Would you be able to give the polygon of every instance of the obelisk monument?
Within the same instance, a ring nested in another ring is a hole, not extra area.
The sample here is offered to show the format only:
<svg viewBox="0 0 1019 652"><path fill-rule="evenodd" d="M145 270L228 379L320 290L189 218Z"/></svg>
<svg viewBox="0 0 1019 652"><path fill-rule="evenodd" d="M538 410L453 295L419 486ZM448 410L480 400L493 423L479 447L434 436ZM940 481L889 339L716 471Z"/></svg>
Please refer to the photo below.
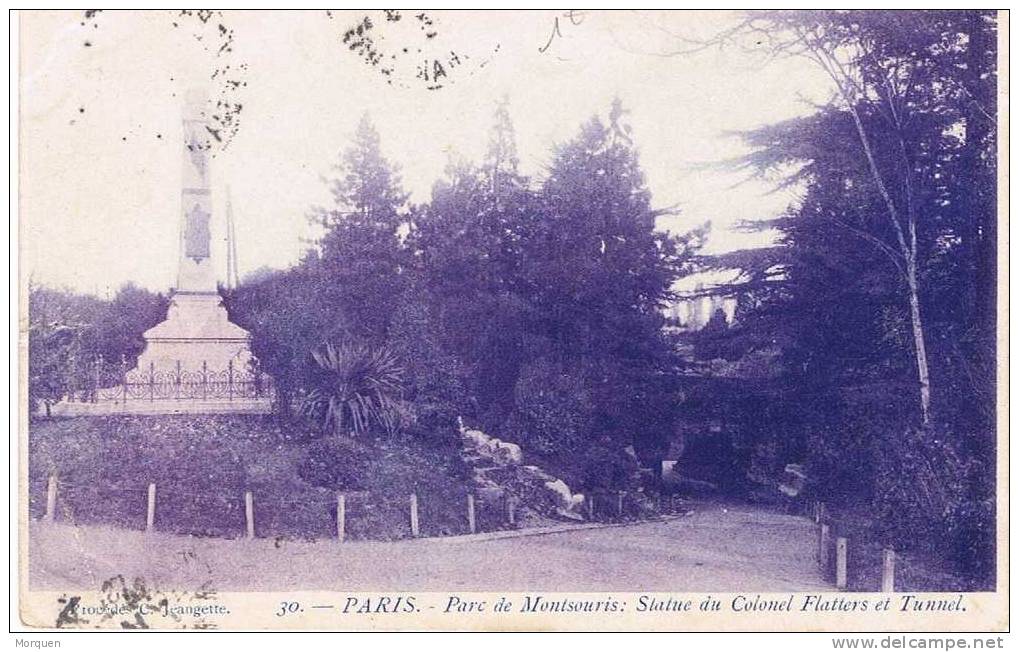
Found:
<svg viewBox="0 0 1019 652"><path fill-rule="evenodd" d="M181 221L177 278L166 320L145 332L146 348L139 358L137 369L142 372L153 370L161 373L181 371L219 373L231 368L238 372L247 372L250 359L249 332L230 322L217 289L216 262L211 245L212 206L210 168L213 138L207 117L208 103L204 95L193 91L187 96L183 121Z"/></svg>

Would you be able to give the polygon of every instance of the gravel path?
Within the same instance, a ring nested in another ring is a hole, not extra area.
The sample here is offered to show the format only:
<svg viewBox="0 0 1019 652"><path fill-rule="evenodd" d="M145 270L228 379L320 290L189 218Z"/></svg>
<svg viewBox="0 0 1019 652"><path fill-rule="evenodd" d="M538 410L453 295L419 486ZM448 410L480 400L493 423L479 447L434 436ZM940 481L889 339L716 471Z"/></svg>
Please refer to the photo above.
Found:
<svg viewBox="0 0 1019 652"><path fill-rule="evenodd" d="M97 589L103 581L117 575L145 578L147 585L188 591L204 584L223 591L311 590L364 591L733 591L805 591L831 588L820 578L814 559L815 536L813 524L805 519L750 508L700 505L692 515L675 520L493 539L462 537L390 542L306 542L199 538L99 527L83 527L35 522L30 525L30 587L39 590Z"/></svg>

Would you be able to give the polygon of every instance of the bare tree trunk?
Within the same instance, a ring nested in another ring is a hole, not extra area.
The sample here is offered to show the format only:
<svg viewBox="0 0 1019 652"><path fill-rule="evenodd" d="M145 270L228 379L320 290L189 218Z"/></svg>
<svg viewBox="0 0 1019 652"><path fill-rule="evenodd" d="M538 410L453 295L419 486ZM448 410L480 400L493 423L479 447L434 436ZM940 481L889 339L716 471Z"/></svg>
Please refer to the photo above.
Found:
<svg viewBox="0 0 1019 652"><path fill-rule="evenodd" d="M900 219L900 213L885 183L872 149L869 136L856 106L855 98L846 81L840 78L834 66L826 61L819 51L815 57L835 83L846 103L853 120L873 180L886 207L888 218L894 232L901 257L905 262L903 273L906 283L919 385L921 419L924 426L929 425L931 408L931 388L923 322L921 314L917 268L918 250L917 244L916 219L912 205L912 192L909 179L913 171L907 170L906 192L909 204L906 217L908 221L905 230Z"/></svg>
<svg viewBox="0 0 1019 652"><path fill-rule="evenodd" d="M908 226L910 236L908 244L899 219L899 213L888 191L875 159L866 130L851 98L846 98L873 178L887 209L889 219L894 230L901 254L906 263L904 273L906 283L919 385L921 416L923 425L929 425L931 406L931 388L923 322L921 315L917 269L917 249L915 216L909 215L910 222Z"/></svg>
<svg viewBox="0 0 1019 652"><path fill-rule="evenodd" d="M930 418L931 389L923 323L921 315L915 259L907 261L906 272L911 321L920 390L920 401L922 421L924 425L929 424Z"/></svg>

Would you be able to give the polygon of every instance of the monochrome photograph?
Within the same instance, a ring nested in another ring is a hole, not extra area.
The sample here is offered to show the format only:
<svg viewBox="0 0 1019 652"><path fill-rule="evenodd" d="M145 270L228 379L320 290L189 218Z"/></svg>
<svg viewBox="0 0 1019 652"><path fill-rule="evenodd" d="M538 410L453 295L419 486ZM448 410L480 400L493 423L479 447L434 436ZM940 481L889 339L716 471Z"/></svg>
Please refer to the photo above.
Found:
<svg viewBox="0 0 1019 652"><path fill-rule="evenodd" d="M816 10L24 10L11 17L18 34L12 219L17 237L16 467L20 621L42 630L815 631L1005 631L1008 621L1007 334L1008 13L991 10Z"/></svg>

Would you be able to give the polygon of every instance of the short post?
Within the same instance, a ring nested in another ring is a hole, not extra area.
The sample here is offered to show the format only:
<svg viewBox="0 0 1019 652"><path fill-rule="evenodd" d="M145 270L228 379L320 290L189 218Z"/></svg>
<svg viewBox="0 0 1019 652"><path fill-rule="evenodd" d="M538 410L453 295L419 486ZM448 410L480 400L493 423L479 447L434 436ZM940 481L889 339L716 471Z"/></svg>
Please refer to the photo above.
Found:
<svg viewBox="0 0 1019 652"><path fill-rule="evenodd" d="M233 394L233 362L231 359L228 363L228 400L232 402Z"/></svg>
<svg viewBox="0 0 1019 652"><path fill-rule="evenodd" d="M97 356L95 363L95 381L94 402L98 402L99 398L99 392L101 384L101 373L103 358L101 354Z"/></svg>
<svg viewBox="0 0 1019 652"><path fill-rule="evenodd" d="M827 572L829 565L830 535L830 525L822 523L820 527L818 550L818 563L823 573Z"/></svg>
<svg viewBox="0 0 1019 652"><path fill-rule="evenodd" d="M593 493L589 493L587 503L588 520L593 522L594 518L594 509L595 507L594 502L595 498Z"/></svg>
<svg viewBox="0 0 1019 652"><path fill-rule="evenodd" d="M48 522L53 522L55 518L57 491L57 478L55 474L51 474L48 479L47 489L46 508L44 516L44 520Z"/></svg>
<svg viewBox="0 0 1019 652"><path fill-rule="evenodd" d="M127 375L127 363L125 354L121 354L120 373L121 378L122 396L123 402L126 403L128 395L128 390L127 386L128 382Z"/></svg>
<svg viewBox="0 0 1019 652"><path fill-rule="evenodd" d="M181 371L181 362L178 358L176 361L175 389L176 398L179 400L181 397L181 386L182 382Z"/></svg>
<svg viewBox="0 0 1019 652"><path fill-rule="evenodd" d="M71 353L68 360L67 366L71 371L68 381L67 392L68 396L68 400L72 402L78 399L77 390L77 384L76 380L77 374L77 363L75 355Z"/></svg>
<svg viewBox="0 0 1019 652"><path fill-rule="evenodd" d="M336 519L337 529L337 537L339 542L344 542L345 538L345 513L346 515L345 495L341 493L337 493Z"/></svg>
<svg viewBox="0 0 1019 652"><path fill-rule="evenodd" d="M476 521L475 502L475 498L473 494L467 494L467 512L469 532L472 534L476 533Z"/></svg>
<svg viewBox="0 0 1019 652"><path fill-rule="evenodd" d="M203 360L202 367L202 396L203 400L207 399L208 395L207 370L207 362Z"/></svg>
<svg viewBox="0 0 1019 652"><path fill-rule="evenodd" d="M245 506L246 528L246 532L247 538L255 538L255 528L253 506L253 496L251 491L245 491Z"/></svg>
<svg viewBox="0 0 1019 652"><path fill-rule="evenodd" d="M845 589L847 585L847 539L844 537L838 537L836 541L836 588L841 589Z"/></svg>
<svg viewBox="0 0 1019 652"><path fill-rule="evenodd" d="M617 494L617 516L622 519L623 513L623 506L624 496L625 492L619 491Z"/></svg>
<svg viewBox="0 0 1019 652"><path fill-rule="evenodd" d="M154 523L156 500L156 486L153 482L148 485L147 502L146 531L152 531L154 528Z"/></svg>
<svg viewBox="0 0 1019 652"><path fill-rule="evenodd" d="M415 537L419 536L418 502L418 498L417 495L412 493L410 496L410 521L411 535Z"/></svg>
<svg viewBox="0 0 1019 652"><path fill-rule="evenodd" d="M149 385L150 401L154 401L154 362L150 362L149 377Z"/></svg>
<svg viewBox="0 0 1019 652"><path fill-rule="evenodd" d="M515 526L516 522L515 513L515 498L507 493L506 503L507 515L507 521L510 526Z"/></svg>
<svg viewBox="0 0 1019 652"><path fill-rule="evenodd" d="M896 556L894 550L887 548L883 550L881 592L890 593L895 591L894 582Z"/></svg>

